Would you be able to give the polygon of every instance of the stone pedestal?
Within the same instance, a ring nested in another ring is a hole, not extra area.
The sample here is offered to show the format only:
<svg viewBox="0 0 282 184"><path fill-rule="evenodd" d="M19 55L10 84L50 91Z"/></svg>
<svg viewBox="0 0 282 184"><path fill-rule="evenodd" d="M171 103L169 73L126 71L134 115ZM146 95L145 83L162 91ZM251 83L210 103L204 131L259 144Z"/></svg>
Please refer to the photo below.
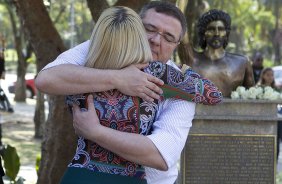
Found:
<svg viewBox="0 0 282 184"><path fill-rule="evenodd" d="M270 184L275 183L276 165L276 145L277 123L279 119L277 115L277 104L282 103L282 101L250 100L238 100L224 99L224 103L214 106L197 105L195 117L193 121L193 126L190 131L187 143L182 154L181 164L180 179L179 183L188 184L252 184L256 183L265 184Z"/></svg>

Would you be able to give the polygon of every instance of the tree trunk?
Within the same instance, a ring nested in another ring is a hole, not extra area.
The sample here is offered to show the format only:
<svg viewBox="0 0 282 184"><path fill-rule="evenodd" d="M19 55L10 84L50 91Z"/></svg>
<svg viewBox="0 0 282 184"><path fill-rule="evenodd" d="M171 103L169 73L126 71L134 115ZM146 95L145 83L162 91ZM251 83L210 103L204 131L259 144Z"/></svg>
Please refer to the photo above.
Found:
<svg viewBox="0 0 282 184"><path fill-rule="evenodd" d="M87 3L91 13L92 17L94 21L95 22L96 22L103 11L104 9L109 8L109 5L106 0L87 0ZM130 0L132 1L124 0L119 0L113 5L116 6L126 6L131 8L137 12L139 12L143 5L149 2L149 0Z"/></svg>
<svg viewBox="0 0 282 184"><path fill-rule="evenodd" d="M109 6L106 0L87 0L87 4L89 9L90 9L91 14L94 21L94 22L98 22L97 21L103 10L109 7Z"/></svg>
<svg viewBox="0 0 282 184"><path fill-rule="evenodd" d="M49 101L49 115L46 123L44 129L41 160L38 179L37 183L42 184L55 184L59 182L69 162L74 154L76 142L76 137L73 130L71 116L64 104L64 96L50 96ZM59 54L65 50L63 43L48 14L42 0L17 0L15 3L19 17L20 17L29 40L32 44L37 60L37 66L38 72L49 62L55 59ZM35 106L40 108L40 105Z"/></svg>
<svg viewBox="0 0 282 184"><path fill-rule="evenodd" d="M279 29L280 10L280 1L279 0L275 1L274 13L275 15L275 34L273 42L275 58L274 56L274 63L277 65L281 63L281 51L280 53L281 47L281 40L282 33L281 29Z"/></svg>
<svg viewBox="0 0 282 184"><path fill-rule="evenodd" d="M139 13L139 12L143 6L149 2L151 1L149 0L129 0L131 1L127 0L118 0L115 4L114 6L124 6L129 7L134 10L138 13Z"/></svg>
<svg viewBox="0 0 282 184"><path fill-rule="evenodd" d="M24 56L22 52L22 47L21 34L15 36L15 42L16 50L18 57L17 75L17 79L15 87L15 95L14 100L17 102L25 102L26 100L26 90L25 77L27 66Z"/></svg>
<svg viewBox="0 0 282 184"><path fill-rule="evenodd" d="M76 145L76 137L73 129L72 122L72 118L67 108L64 104L64 96L50 97L49 102L49 114L48 119L44 127L44 137L42 145L42 158L39 173L38 184L50 184L59 183L65 171L68 164L74 156Z"/></svg>
<svg viewBox="0 0 282 184"><path fill-rule="evenodd" d="M16 50L18 58L17 64L18 62L17 69L17 79L15 87L15 95L14 100L17 102L25 102L26 96L26 92L25 77L27 64L26 64L22 51L22 39L21 41L22 33L18 30L21 30L21 25L20 23L20 28L17 28L16 18L15 17L14 12L12 8L13 8L10 2L6 0L5 0L5 4L10 17L13 33Z"/></svg>
<svg viewBox="0 0 282 184"><path fill-rule="evenodd" d="M45 115L44 98L44 94L39 91L38 91L36 95L37 96L36 99L38 103L36 103L35 112L34 117L35 131L34 137L37 138L41 138L43 137L43 133L45 124Z"/></svg>
<svg viewBox="0 0 282 184"><path fill-rule="evenodd" d="M194 18L195 5L194 0L191 0L188 2L189 3L181 1L183 2L178 1L180 2L178 3L185 7L179 7L183 12L184 10L184 14L187 20L187 32L184 37L183 40L178 47L177 51L181 64L185 64L189 66L192 66L193 63L192 52L193 54L192 50L191 41L190 41L192 34L192 26Z"/></svg>
<svg viewBox="0 0 282 184"><path fill-rule="evenodd" d="M277 65L281 64L281 53L280 49L281 51L282 35L282 29L277 28L277 29L273 31L274 33L272 44L273 44L274 52L274 63Z"/></svg>

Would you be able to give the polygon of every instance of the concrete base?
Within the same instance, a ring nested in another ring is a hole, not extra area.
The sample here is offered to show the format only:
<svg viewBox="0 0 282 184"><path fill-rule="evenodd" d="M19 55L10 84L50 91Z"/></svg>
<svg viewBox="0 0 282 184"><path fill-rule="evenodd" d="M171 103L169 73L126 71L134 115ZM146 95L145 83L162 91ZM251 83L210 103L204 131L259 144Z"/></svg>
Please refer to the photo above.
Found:
<svg viewBox="0 0 282 184"><path fill-rule="evenodd" d="M265 184L275 183L276 167L276 145L277 123L277 104L282 102L282 101L248 100L237 100L225 99L222 104L215 106L211 106L197 105L195 118L185 147L182 156L179 183L207 184L216 183L267 183Z"/></svg>

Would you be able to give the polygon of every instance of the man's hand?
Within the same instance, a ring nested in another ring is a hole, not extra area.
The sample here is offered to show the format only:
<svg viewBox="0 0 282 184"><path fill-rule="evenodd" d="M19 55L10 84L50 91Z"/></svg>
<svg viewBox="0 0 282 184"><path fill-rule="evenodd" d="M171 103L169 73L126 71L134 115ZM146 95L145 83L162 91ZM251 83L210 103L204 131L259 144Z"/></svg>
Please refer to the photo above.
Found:
<svg viewBox="0 0 282 184"><path fill-rule="evenodd" d="M93 101L93 97L94 96L90 95L87 97L88 111L84 112L81 111L79 106L75 104L73 106L73 125L76 134L82 136L87 139L94 141L95 136L100 136L98 135L99 131L99 127L101 127L102 126L99 121L94 105Z"/></svg>
<svg viewBox="0 0 282 184"><path fill-rule="evenodd" d="M159 86L164 84L163 81L149 74L143 72L140 70L148 66L148 64L137 64L135 65L131 65L121 70L117 70L117 76L112 80L115 80L115 88L127 95L133 96L137 96L145 100L146 101L151 102L155 99L159 99L160 98L160 94L164 93L163 92Z"/></svg>

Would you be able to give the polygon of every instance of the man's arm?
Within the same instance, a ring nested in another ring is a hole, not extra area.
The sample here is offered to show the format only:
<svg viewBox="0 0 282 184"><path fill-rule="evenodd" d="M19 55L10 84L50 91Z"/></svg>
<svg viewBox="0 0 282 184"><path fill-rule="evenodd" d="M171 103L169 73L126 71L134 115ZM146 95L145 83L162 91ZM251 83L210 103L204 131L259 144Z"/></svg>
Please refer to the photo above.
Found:
<svg viewBox="0 0 282 184"><path fill-rule="evenodd" d="M159 79L143 72L139 69L148 66L143 64L132 65L120 70L103 70L91 68L69 64L63 64L61 65L44 70L39 73L35 80L36 87L41 91L48 94L60 95L73 94L92 92L97 92L104 91L112 89L117 89L123 93L132 96L137 96L147 101L153 101L153 98L158 99L162 91L158 86L164 83Z"/></svg>
<svg viewBox="0 0 282 184"><path fill-rule="evenodd" d="M152 141L159 151L166 163L169 168L177 163L180 158L181 153L185 145L189 131L192 126L192 121L194 117L196 104L194 103L176 99L168 99L161 103L157 115L156 120L153 125L153 129L152 134L147 136Z"/></svg>
<svg viewBox="0 0 282 184"><path fill-rule="evenodd" d="M36 87L41 91L48 94L60 95L75 94L89 92L95 92L104 91L112 89L117 89L123 93L132 96L137 96L147 101L153 101L153 99L158 99L162 91L158 86L164 84L161 80L148 74L139 71L147 65L142 64L129 66L121 70L103 70L84 67L84 66L89 45L89 42L85 42L61 54L56 60L49 64L41 71L40 71L35 80Z"/></svg>

